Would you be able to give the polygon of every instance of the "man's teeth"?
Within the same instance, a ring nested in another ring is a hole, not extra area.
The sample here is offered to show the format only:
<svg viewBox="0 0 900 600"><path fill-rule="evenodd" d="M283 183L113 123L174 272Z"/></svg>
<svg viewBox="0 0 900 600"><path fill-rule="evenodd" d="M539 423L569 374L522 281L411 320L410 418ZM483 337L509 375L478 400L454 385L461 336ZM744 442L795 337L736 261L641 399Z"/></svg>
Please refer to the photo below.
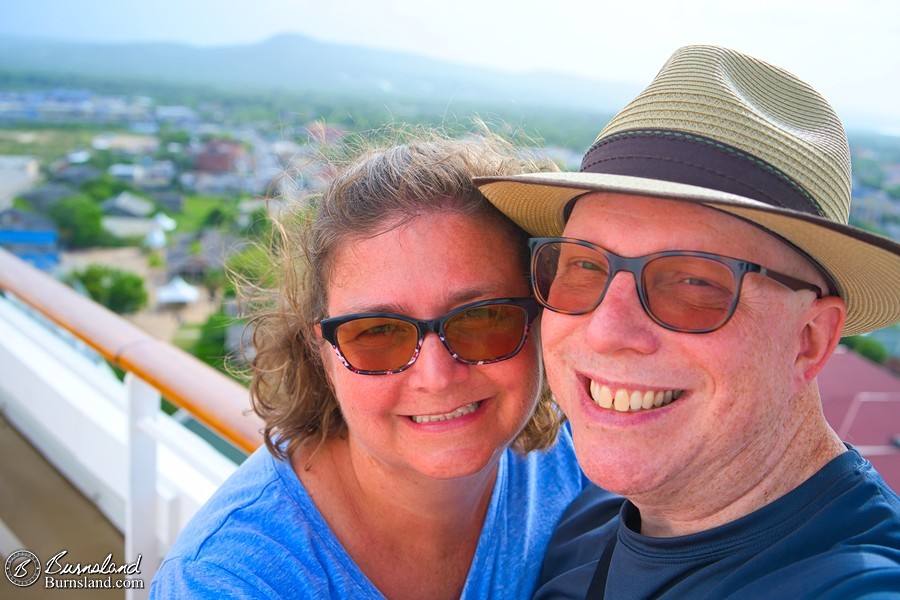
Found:
<svg viewBox="0 0 900 600"><path fill-rule="evenodd" d="M481 402L473 402L457 409L449 413L437 415L412 415L408 417L416 423L428 423L448 420L460 417L475 412L478 408Z"/></svg>
<svg viewBox="0 0 900 600"><path fill-rule="evenodd" d="M590 387L590 393L593 400L602 408L611 409L621 412L631 412L656 408L669 404L680 397L684 390L651 391L628 390L623 388L614 390L607 386L591 380Z"/></svg>

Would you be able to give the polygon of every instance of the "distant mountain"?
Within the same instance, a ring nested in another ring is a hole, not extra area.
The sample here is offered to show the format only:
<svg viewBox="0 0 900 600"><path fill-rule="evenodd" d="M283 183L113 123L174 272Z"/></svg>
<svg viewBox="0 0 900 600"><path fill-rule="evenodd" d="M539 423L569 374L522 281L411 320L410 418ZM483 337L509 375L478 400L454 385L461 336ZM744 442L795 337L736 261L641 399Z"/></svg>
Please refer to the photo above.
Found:
<svg viewBox="0 0 900 600"><path fill-rule="evenodd" d="M591 80L553 73L514 74L439 61L411 54L321 42L299 35L282 35L254 45L201 47L172 43L129 43L105 44L70 42L0 36L0 71L97 77L118 77L162 82L225 86L242 89L305 91L441 101L459 100L490 105L515 103L525 106L544 105L585 109L607 113L614 113L640 90L639 86Z"/></svg>

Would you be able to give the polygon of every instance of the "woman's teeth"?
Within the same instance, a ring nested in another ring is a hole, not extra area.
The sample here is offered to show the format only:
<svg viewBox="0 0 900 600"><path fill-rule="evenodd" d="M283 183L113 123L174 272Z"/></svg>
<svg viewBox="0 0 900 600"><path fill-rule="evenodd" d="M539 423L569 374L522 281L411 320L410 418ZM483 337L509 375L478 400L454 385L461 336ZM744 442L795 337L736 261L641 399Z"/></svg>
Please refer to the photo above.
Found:
<svg viewBox="0 0 900 600"><path fill-rule="evenodd" d="M681 396L683 390L652 391L630 390L622 388L616 390L591 380L590 387L590 394L595 403L603 408L615 410L621 412L632 412L657 408L669 404Z"/></svg>
<svg viewBox="0 0 900 600"><path fill-rule="evenodd" d="M482 402L473 402L457 409L449 413L432 415L411 415L409 418L416 423L430 423L448 420L460 417L475 412Z"/></svg>

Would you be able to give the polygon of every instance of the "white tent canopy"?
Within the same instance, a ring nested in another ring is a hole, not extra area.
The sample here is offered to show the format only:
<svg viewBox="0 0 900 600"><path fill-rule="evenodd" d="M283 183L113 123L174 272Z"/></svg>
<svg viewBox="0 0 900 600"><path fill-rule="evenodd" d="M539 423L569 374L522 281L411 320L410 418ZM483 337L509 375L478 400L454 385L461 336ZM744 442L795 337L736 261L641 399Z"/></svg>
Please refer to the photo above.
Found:
<svg viewBox="0 0 900 600"><path fill-rule="evenodd" d="M170 232L175 230L177 226L177 222L163 212L160 212L154 215L153 219L160 227L164 232Z"/></svg>
<svg viewBox="0 0 900 600"><path fill-rule="evenodd" d="M160 227L155 227L148 232L144 238L143 244L146 248L155 249L160 249L166 247L166 236L164 231Z"/></svg>
<svg viewBox="0 0 900 600"><path fill-rule="evenodd" d="M200 293L198 288L188 283L180 277L176 276L168 283L156 289L156 300L158 304L188 304L198 301Z"/></svg>

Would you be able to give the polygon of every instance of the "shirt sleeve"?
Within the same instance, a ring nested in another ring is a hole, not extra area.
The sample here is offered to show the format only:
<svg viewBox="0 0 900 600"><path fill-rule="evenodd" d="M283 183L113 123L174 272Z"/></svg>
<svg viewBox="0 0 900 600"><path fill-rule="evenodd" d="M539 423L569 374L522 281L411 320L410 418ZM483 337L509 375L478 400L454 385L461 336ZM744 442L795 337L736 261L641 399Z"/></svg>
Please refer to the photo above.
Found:
<svg viewBox="0 0 900 600"><path fill-rule="evenodd" d="M280 598L273 590L261 589L226 569L211 562L176 559L165 561L152 581L149 596L151 600L165 600L173 598L211 599L218 598Z"/></svg>

